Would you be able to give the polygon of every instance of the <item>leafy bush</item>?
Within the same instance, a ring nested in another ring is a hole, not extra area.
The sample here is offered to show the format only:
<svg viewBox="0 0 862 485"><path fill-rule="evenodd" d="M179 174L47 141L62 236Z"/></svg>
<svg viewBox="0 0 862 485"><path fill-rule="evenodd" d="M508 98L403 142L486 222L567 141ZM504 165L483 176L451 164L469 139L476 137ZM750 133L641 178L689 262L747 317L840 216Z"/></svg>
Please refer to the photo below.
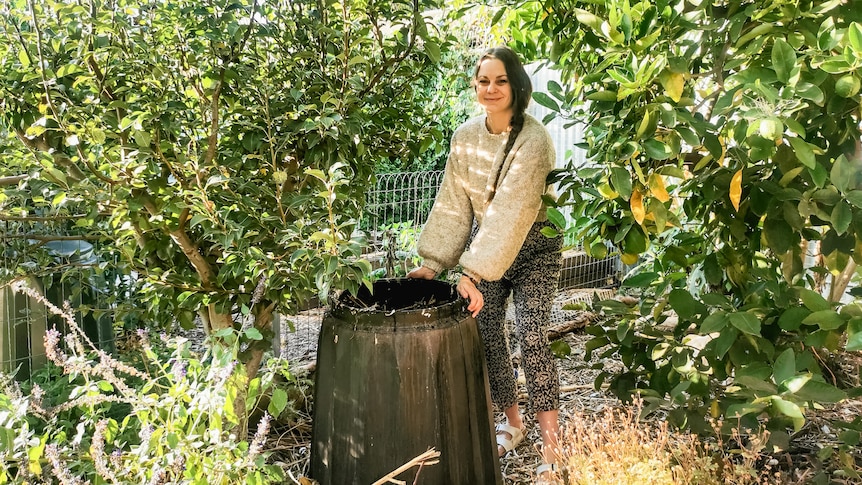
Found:
<svg viewBox="0 0 862 485"><path fill-rule="evenodd" d="M862 62L862 6L858 0L843 2L725 2L552 0L523 2L518 11L512 42L529 56L546 56L562 73L563 82L548 84L549 96L536 99L558 115L587 123L583 147L594 164L560 173L560 201L580 217L569 230L590 250L611 244L632 270L623 284L639 294L640 304L630 309L612 301L600 305L612 320L594 328L590 349L621 357L624 371L602 376L622 398L640 393L652 406L672 406L671 422L706 432L710 415L756 428L758 419L769 419L772 444L786 447L792 430L801 429L807 410L846 398L820 364L828 353L862 350L862 305L859 290L846 292L862 261L862 94L859 87Z"/></svg>

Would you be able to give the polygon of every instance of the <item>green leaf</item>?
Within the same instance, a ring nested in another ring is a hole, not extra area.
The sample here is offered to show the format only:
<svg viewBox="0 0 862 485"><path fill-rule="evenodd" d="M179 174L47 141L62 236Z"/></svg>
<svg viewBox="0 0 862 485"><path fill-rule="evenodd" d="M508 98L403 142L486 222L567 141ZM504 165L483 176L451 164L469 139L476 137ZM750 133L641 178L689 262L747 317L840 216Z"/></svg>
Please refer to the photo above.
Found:
<svg viewBox="0 0 862 485"><path fill-rule="evenodd" d="M846 349L848 351L857 351L862 350L862 317L853 317L848 323Z"/></svg>
<svg viewBox="0 0 862 485"><path fill-rule="evenodd" d="M848 162L845 156L842 153L835 161L830 172L830 179L835 186L841 193L845 193L850 189L854 189L856 185L855 183L857 174L852 164Z"/></svg>
<svg viewBox="0 0 862 485"><path fill-rule="evenodd" d="M801 98L809 100L820 106L824 105L825 96L821 88L813 84L805 82L801 82L796 85L796 94L800 96ZM791 121L788 119L786 121L791 129L800 136L804 136L805 132L798 125L795 120Z"/></svg>
<svg viewBox="0 0 862 485"><path fill-rule="evenodd" d="M697 311L697 302L689 292L683 289L673 289L668 296L668 302L681 319L686 320L690 319Z"/></svg>
<svg viewBox="0 0 862 485"><path fill-rule="evenodd" d="M847 394L834 386L822 381L811 379L802 388L794 392L795 397L803 400L824 403L836 403L847 398Z"/></svg>
<svg viewBox="0 0 862 485"><path fill-rule="evenodd" d="M534 92L532 96L535 101L539 104L553 111L559 112L560 108L558 104L555 100L545 93L541 92Z"/></svg>
<svg viewBox="0 0 862 485"><path fill-rule="evenodd" d="M556 229L552 227L544 226L540 231L541 234L548 238L554 238L559 236L560 232Z"/></svg>
<svg viewBox="0 0 862 485"><path fill-rule="evenodd" d="M795 394L809 382L813 379L811 374L803 374L801 375L795 375L784 379L779 387L780 394L787 394L785 393Z"/></svg>
<svg viewBox="0 0 862 485"><path fill-rule="evenodd" d="M754 375L738 375L734 380L735 383L751 391L756 391L760 393L773 394L777 392L777 386Z"/></svg>
<svg viewBox="0 0 862 485"><path fill-rule="evenodd" d="M812 313L808 309L801 307L793 307L784 311L779 318L778 324L781 329L788 331L793 331L798 330L805 318Z"/></svg>
<svg viewBox="0 0 862 485"><path fill-rule="evenodd" d="M778 78L783 83L787 85L793 75L797 60L795 50L783 38L776 38L774 42L773 48L771 53L771 57L774 69Z"/></svg>
<svg viewBox="0 0 862 485"><path fill-rule="evenodd" d="M554 207L549 207L545 210L549 221L553 223L557 227L561 229L565 229L566 225L566 219L564 215L560 211Z"/></svg>
<svg viewBox="0 0 862 485"><path fill-rule="evenodd" d="M613 102L617 101L617 91L608 90L604 90L591 93L586 95L587 100L603 102Z"/></svg>
<svg viewBox="0 0 862 485"><path fill-rule="evenodd" d="M647 249L648 241L645 236L641 231L638 226L634 226L627 232L623 242L623 252L631 254L638 254L642 253Z"/></svg>
<svg viewBox="0 0 862 485"><path fill-rule="evenodd" d="M813 312L802 321L803 324L808 325L816 325L823 330L833 330L839 328L845 323L845 319L834 310L829 309L827 310L821 310Z"/></svg>
<svg viewBox="0 0 862 485"><path fill-rule="evenodd" d="M821 295L815 291L804 288L799 288L798 290L801 299L806 308L807 308L813 312L830 309L831 307L830 303Z"/></svg>
<svg viewBox="0 0 862 485"><path fill-rule="evenodd" d="M793 228L782 219L778 218L767 218L764 224L764 232L768 245L775 253L780 255L785 253L794 245L793 236L794 233Z"/></svg>
<svg viewBox="0 0 862 485"><path fill-rule="evenodd" d="M858 22L854 22L850 24L847 30L848 37L850 42L850 45L853 49L857 55L857 58L862 56L862 25Z"/></svg>
<svg viewBox="0 0 862 485"><path fill-rule="evenodd" d="M666 144L660 141L654 139L650 139L643 142L642 145L646 154L651 158L657 160L665 160L671 157L673 153L670 147Z"/></svg>
<svg viewBox="0 0 862 485"><path fill-rule="evenodd" d="M773 382L778 385L779 385L796 375L796 364L794 352L792 348L788 348L778 356L774 363Z"/></svg>
<svg viewBox="0 0 862 485"><path fill-rule="evenodd" d="M710 314L703 321L700 328L700 332L704 334L709 334L714 332L718 332L725 328L729 321L726 313L722 311L718 311Z"/></svg>
<svg viewBox="0 0 862 485"><path fill-rule="evenodd" d="M739 335L739 330L732 326L726 326L721 331L719 336L715 341L715 355L719 358L723 358L724 356L730 349L736 341Z"/></svg>
<svg viewBox="0 0 862 485"><path fill-rule="evenodd" d="M810 144L798 137L791 137L790 142L793 149L798 160L809 169L815 169L816 161L814 152Z"/></svg>
<svg viewBox="0 0 862 485"><path fill-rule="evenodd" d="M602 19L590 12L586 10L578 8L573 8L577 21L589 27L594 30L596 34L600 34L603 21Z"/></svg>
<svg viewBox="0 0 862 485"><path fill-rule="evenodd" d="M567 341L563 339L557 339L550 344L551 351L556 358L564 359L568 357L573 353L571 347Z"/></svg>
<svg viewBox="0 0 862 485"><path fill-rule="evenodd" d="M755 403L743 403L730 405L725 414L726 418L738 419L749 414L760 414L767 406L767 404L762 402L757 402Z"/></svg>
<svg viewBox="0 0 862 485"><path fill-rule="evenodd" d="M843 235L848 230L853 219L853 213L849 203L841 199L834 207L831 214L831 221L834 229L839 235Z"/></svg>
<svg viewBox="0 0 862 485"><path fill-rule="evenodd" d="M845 194L845 198L849 203L858 208L862 208L862 190L851 190Z"/></svg>
<svg viewBox="0 0 862 485"><path fill-rule="evenodd" d="M174 432L171 432L167 434L166 439L169 449L175 449L178 447L180 440L178 435Z"/></svg>
<svg viewBox="0 0 862 485"><path fill-rule="evenodd" d="M67 64L62 66L57 70L56 74L57 78L60 78L83 71L83 70L80 66L73 64Z"/></svg>
<svg viewBox="0 0 862 485"><path fill-rule="evenodd" d="M63 191L56 193L51 202L52 206L59 206L66 199L67 195L67 193Z"/></svg>
<svg viewBox="0 0 862 485"><path fill-rule="evenodd" d="M793 422L795 431L799 431L804 423L804 417L801 409L797 404L783 399L777 396L773 396L771 400L772 406L781 414L790 418Z"/></svg>
<svg viewBox="0 0 862 485"><path fill-rule="evenodd" d="M23 69L26 70L30 67L31 64L30 59L27 53L24 49L22 49L18 51L18 57L19 61L21 64Z"/></svg>
<svg viewBox="0 0 862 485"><path fill-rule="evenodd" d="M751 335L759 336L761 329L761 322L754 314L746 312L736 312L728 314L728 316L732 325L744 333Z"/></svg>
<svg viewBox="0 0 862 485"><path fill-rule="evenodd" d="M199 224L203 221L208 220L208 216L205 214L199 213L197 214L196 214L191 218L189 223L189 227L192 228Z"/></svg>
<svg viewBox="0 0 862 485"><path fill-rule="evenodd" d="M424 44L425 52L429 57L435 64L440 62L441 58L441 50L439 45L435 42L425 39Z"/></svg>
<svg viewBox="0 0 862 485"><path fill-rule="evenodd" d="M251 327L253 328L249 328L244 331L245 336L249 339L258 341L263 340L263 336L261 332L256 328Z"/></svg>
<svg viewBox="0 0 862 485"><path fill-rule="evenodd" d="M622 286L625 287L641 288L650 286L655 280L659 278L659 274L654 272L643 272L627 278L622 282Z"/></svg>
<svg viewBox="0 0 862 485"><path fill-rule="evenodd" d="M288 396L285 390L276 387L272 390L270 402L267 408L267 410L271 416L278 417L283 412L287 405Z"/></svg>
<svg viewBox="0 0 862 485"><path fill-rule="evenodd" d="M626 200L631 199L632 189L632 184L631 175L629 171L621 167L611 167L610 181L615 191Z"/></svg>
<svg viewBox="0 0 862 485"><path fill-rule="evenodd" d="M851 70L851 66L843 57L839 56L834 56L820 64L819 68L828 73L833 74L842 74L847 72Z"/></svg>

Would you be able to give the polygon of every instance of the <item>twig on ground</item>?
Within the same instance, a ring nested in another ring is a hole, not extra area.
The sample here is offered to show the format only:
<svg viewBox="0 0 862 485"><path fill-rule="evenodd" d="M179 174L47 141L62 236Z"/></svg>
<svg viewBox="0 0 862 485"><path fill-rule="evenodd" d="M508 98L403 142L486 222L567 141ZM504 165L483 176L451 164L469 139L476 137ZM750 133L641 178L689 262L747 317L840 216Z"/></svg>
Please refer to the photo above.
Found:
<svg viewBox="0 0 862 485"><path fill-rule="evenodd" d="M372 485L382 485L388 483L393 483L401 485L406 485L406 482L393 479L408 469L418 465L420 468L426 465L431 465L439 463L440 452L430 447L430 449L414 458L405 464L373 483Z"/></svg>
<svg viewBox="0 0 862 485"><path fill-rule="evenodd" d="M548 329L547 335L549 340L556 340L561 338L567 334L579 329L585 328L590 323L597 319L596 315L592 312L582 312L577 317L562 324Z"/></svg>

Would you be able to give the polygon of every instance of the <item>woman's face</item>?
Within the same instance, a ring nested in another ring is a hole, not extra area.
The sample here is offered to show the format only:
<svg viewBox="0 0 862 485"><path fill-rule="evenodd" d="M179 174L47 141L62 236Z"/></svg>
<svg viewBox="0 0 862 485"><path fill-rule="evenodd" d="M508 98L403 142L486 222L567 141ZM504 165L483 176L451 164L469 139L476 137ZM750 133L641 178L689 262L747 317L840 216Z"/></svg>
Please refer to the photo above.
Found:
<svg viewBox="0 0 862 485"><path fill-rule="evenodd" d="M478 102L483 106L488 113L496 113L510 111L512 107L512 91L503 62L498 59L490 58L482 61L477 72L475 81L477 97Z"/></svg>

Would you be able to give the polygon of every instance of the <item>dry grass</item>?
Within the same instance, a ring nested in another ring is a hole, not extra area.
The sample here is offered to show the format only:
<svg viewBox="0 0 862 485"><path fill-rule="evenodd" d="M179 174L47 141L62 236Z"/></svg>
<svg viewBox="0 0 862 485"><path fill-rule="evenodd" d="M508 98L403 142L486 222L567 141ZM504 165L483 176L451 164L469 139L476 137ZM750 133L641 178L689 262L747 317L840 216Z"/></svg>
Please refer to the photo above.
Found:
<svg viewBox="0 0 862 485"><path fill-rule="evenodd" d="M725 441L702 442L697 436L686 433L672 433L665 422L644 422L639 419L641 409L639 405L621 410L609 409L597 415L574 414L568 417L561 432L559 463L563 466L557 483L567 485L752 485L804 483L804 477L784 477L781 472L773 469L774 462L764 452L768 438L768 431L751 434L736 431Z"/></svg>

